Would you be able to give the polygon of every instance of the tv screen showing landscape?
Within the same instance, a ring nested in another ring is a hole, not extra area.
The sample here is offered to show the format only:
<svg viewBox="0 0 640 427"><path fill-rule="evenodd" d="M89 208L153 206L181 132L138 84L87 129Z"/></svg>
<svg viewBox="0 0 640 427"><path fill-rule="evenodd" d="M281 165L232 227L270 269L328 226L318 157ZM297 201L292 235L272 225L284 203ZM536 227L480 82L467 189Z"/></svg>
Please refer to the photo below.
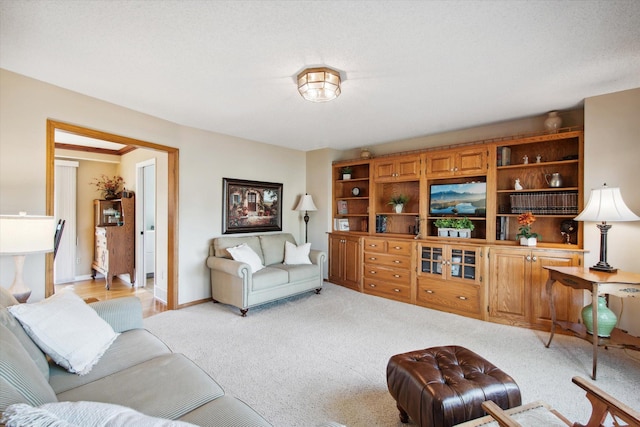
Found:
<svg viewBox="0 0 640 427"><path fill-rule="evenodd" d="M432 184L430 187L430 215L439 215L486 216L486 182L477 182L475 183L447 184Z"/></svg>

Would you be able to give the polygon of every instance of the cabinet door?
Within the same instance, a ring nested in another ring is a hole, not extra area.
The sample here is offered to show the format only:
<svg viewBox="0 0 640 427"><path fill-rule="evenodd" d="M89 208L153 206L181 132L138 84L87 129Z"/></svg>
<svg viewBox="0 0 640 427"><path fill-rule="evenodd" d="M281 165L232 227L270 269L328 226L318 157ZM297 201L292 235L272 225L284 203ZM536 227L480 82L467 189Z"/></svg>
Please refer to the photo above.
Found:
<svg viewBox="0 0 640 427"><path fill-rule="evenodd" d="M360 279L360 245L358 239L351 238L347 238L344 244L344 259L345 263L344 272L344 279L349 285L355 289L359 289Z"/></svg>
<svg viewBox="0 0 640 427"><path fill-rule="evenodd" d="M374 168L374 179L377 181L389 181L395 179L395 162L392 160L386 160L384 161L376 161Z"/></svg>
<svg viewBox="0 0 640 427"><path fill-rule="evenodd" d="M549 328L551 324L551 315L549 305L549 298L545 286L549 276L548 271L542 268L546 266L558 266L567 267L579 265L581 257L578 253L564 252L556 252L532 251L531 308L531 323ZM557 320L575 322L579 319L581 309L583 304L582 291L577 291L567 286L563 286L556 284L553 290L556 315Z"/></svg>
<svg viewBox="0 0 640 427"><path fill-rule="evenodd" d="M455 161L453 153L449 152L436 152L432 154L430 152L427 156L427 177L452 176L454 169L454 161Z"/></svg>
<svg viewBox="0 0 640 427"><path fill-rule="evenodd" d="M505 323L524 325L528 324L529 291L531 271L530 250L496 249L492 249L490 255L489 315L494 318Z"/></svg>
<svg viewBox="0 0 640 427"><path fill-rule="evenodd" d="M335 235L330 235L329 240L329 281L339 284L343 276L343 272L344 264L343 259L341 256L342 237Z"/></svg>
<svg viewBox="0 0 640 427"><path fill-rule="evenodd" d="M415 180L420 178L420 158L417 156L412 156L407 158L399 159L396 163L396 177L401 180Z"/></svg>
<svg viewBox="0 0 640 427"><path fill-rule="evenodd" d="M487 149L483 147L478 147L480 148L472 149L462 150L457 153L454 169L456 175L473 175L486 172L488 164L487 163Z"/></svg>

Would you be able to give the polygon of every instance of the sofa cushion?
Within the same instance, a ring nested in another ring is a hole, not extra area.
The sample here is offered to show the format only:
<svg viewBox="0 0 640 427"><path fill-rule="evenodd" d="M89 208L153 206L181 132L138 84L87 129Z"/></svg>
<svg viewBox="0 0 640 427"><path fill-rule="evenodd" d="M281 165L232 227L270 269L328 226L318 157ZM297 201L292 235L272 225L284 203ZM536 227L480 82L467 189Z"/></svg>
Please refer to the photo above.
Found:
<svg viewBox="0 0 640 427"><path fill-rule="evenodd" d="M254 250L250 248L247 244L243 243L243 244L233 247L227 248L227 250L231 255L234 260L245 263L249 265L253 273L259 271L264 268L264 266L260 258Z"/></svg>
<svg viewBox="0 0 640 427"><path fill-rule="evenodd" d="M0 360L0 412L4 412L8 406L17 403L25 403L36 406L46 403L57 401L56 395L36 365L18 339L8 328L0 324L0 349L2 356Z"/></svg>
<svg viewBox="0 0 640 427"><path fill-rule="evenodd" d="M223 395L224 391L215 381L184 355L172 353L154 358L101 379L58 394L58 399L62 401L78 401L89 400L122 405L151 416L172 419L177 419L206 403Z"/></svg>
<svg viewBox="0 0 640 427"><path fill-rule="evenodd" d="M245 403L233 397L225 395L197 408L180 418L180 420L202 426L230 427L243 426L259 427L260 426L267 427L272 426L266 420Z"/></svg>
<svg viewBox="0 0 640 427"><path fill-rule="evenodd" d="M287 271L280 268L277 264L276 266L267 267L258 272L253 275L253 291L254 291L272 288L281 285L289 283L289 275Z"/></svg>
<svg viewBox="0 0 640 427"><path fill-rule="evenodd" d="M52 363L51 366L49 382L54 391L58 394L91 382L162 355L171 353L170 349L159 339L145 329L137 329L122 333L112 344L99 361L88 374L80 376L68 372L63 368Z"/></svg>
<svg viewBox="0 0 640 427"><path fill-rule="evenodd" d="M305 281L314 279L318 279L320 271L317 265L309 264L311 265L294 265L280 264L271 268L276 268L280 270L286 271L288 275L289 282L294 282ZM320 280L319 286L321 286L321 282Z"/></svg>
<svg viewBox="0 0 640 427"><path fill-rule="evenodd" d="M213 243L214 247L214 255L217 257L232 259L231 255L227 250L227 248L234 247L239 245L245 243L259 255L261 262L264 266L264 259L259 237L257 236L243 236L241 237L221 237L215 238Z"/></svg>
<svg viewBox="0 0 640 427"><path fill-rule="evenodd" d="M284 264L291 265L311 264L309 256L311 245L310 243L306 243L298 246L286 240L285 245L285 251Z"/></svg>
<svg viewBox="0 0 640 427"><path fill-rule="evenodd" d="M114 332L110 325L105 321L77 295L70 290L63 290L46 299L34 304L23 304L11 306L7 309L19 320L25 330L38 346L58 364L70 371L81 375L89 372L93 366L116 338L118 334Z"/></svg>
<svg viewBox="0 0 640 427"><path fill-rule="evenodd" d="M4 414L3 421L7 423L7 427L33 425L41 426L70 427L80 426L85 427L115 427L126 426L149 427L195 427L195 424L147 416L125 406L109 404L100 402L83 401L81 402L60 402L44 404L39 407L34 407L24 404L12 405Z"/></svg>
<svg viewBox="0 0 640 427"><path fill-rule="evenodd" d="M0 323L6 327L13 333L32 359L44 377L48 380L49 378L49 365L45 355L42 351L26 333L17 319L5 308L0 308Z"/></svg>
<svg viewBox="0 0 640 427"><path fill-rule="evenodd" d="M283 263L285 252L285 242L289 242L295 245L296 241L290 233L279 233L275 234L267 234L259 236L264 259L264 263L266 266Z"/></svg>

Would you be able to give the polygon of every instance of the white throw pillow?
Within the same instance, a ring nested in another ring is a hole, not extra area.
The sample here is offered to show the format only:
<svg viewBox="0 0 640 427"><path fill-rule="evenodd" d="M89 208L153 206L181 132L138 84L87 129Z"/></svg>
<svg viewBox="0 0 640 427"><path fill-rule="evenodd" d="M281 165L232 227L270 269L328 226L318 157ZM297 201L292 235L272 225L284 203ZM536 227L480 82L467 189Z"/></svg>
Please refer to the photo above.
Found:
<svg viewBox="0 0 640 427"><path fill-rule="evenodd" d="M2 419L8 427L32 425L58 427L116 427L125 426L148 427L187 427L195 425L189 423L148 416L124 406L99 402L79 401L77 402L59 402L44 404L39 407L32 407L26 404L15 404L8 407Z"/></svg>
<svg viewBox="0 0 640 427"><path fill-rule="evenodd" d="M253 273L254 273L264 268L264 266L262 263L258 254L245 243L234 247L227 248L227 250L231 255L234 260L242 262L249 264L251 268Z"/></svg>
<svg viewBox="0 0 640 427"><path fill-rule="evenodd" d="M38 303L14 305L7 309L18 319L27 333L39 347L59 365L71 372L83 375L89 372L95 364L110 346L119 334L76 294L71 290L65 289Z"/></svg>
<svg viewBox="0 0 640 427"><path fill-rule="evenodd" d="M297 246L292 243L287 241L285 244L285 253L284 264L291 265L308 264L312 264L309 258L311 244L307 243Z"/></svg>

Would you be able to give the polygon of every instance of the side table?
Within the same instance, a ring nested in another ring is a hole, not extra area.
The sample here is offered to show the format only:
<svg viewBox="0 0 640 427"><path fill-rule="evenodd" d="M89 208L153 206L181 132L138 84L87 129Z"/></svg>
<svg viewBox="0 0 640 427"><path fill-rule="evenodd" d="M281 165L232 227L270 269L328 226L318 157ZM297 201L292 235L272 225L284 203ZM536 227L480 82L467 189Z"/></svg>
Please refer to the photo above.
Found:
<svg viewBox="0 0 640 427"><path fill-rule="evenodd" d="M623 298L628 297L640 297L640 274L621 271L619 270L615 273L611 273L589 270L582 267L564 267L544 266L549 272L549 278L546 284L546 291L549 296L550 308L552 320L549 340L545 347L549 347L554 336L556 324L564 329L570 330L582 338L592 341L593 345L593 364L592 379L596 380L597 362L597 352L600 345L605 346L631 348L640 351L640 338L634 337L617 328L613 330L610 338L601 338L597 336L598 327L597 320L597 296L608 294ZM574 289L591 291L592 303L593 327L594 335L587 334L585 325L578 323L557 321L552 290L556 282Z"/></svg>

